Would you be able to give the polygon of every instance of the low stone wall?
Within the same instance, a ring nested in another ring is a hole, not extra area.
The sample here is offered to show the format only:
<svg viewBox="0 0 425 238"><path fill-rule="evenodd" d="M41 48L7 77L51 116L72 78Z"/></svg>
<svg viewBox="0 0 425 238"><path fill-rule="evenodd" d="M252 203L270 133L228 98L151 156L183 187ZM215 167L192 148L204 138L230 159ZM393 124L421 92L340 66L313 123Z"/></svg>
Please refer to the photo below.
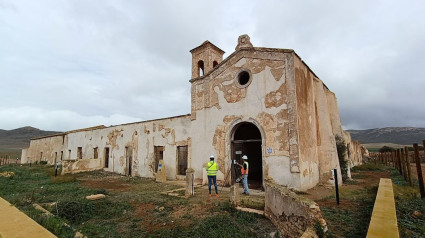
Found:
<svg viewBox="0 0 425 238"><path fill-rule="evenodd" d="M316 222L319 222L323 230L327 231L326 223L321 214L319 206L314 202L306 198L297 195L287 188L276 184L271 180L267 180L265 183L265 214L280 231L283 237L317 237L314 231L314 226Z"/></svg>

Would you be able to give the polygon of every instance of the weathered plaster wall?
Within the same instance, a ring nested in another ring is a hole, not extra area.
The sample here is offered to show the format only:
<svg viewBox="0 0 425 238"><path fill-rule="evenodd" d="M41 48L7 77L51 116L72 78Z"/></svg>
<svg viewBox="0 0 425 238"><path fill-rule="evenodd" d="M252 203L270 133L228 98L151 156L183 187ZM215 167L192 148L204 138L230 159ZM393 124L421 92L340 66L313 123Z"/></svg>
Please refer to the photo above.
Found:
<svg viewBox="0 0 425 238"><path fill-rule="evenodd" d="M177 175L177 146L188 146L188 166L195 170L195 178L203 179L203 170L211 154L215 155L220 169L217 179L223 179L230 166L232 136L239 123L250 122L260 130L262 141L262 160L263 178L272 177L276 183L303 190L313 187L320 181L325 182L330 176L330 170L338 166L335 142L335 134L348 139L342 128L336 98L292 50L261 48L253 47L248 36L241 36L235 52L222 61L223 51L207 41L191 51L193 55L192 62L191 114L175 117L108 127L101 126L68 132L62 137L55 136L33 140L25 154L26 158L39 159L41 150L50 163L54 163L54 153L63 151L65 172L101 169L122 174L129 174L128 148L132 150L131 176L154 177L154 146L164 146L164 163L167 173L167 179L185 178ZM242 70L250 74L250 81L245 85L239 85L237 77ZM198 77L198 60L204 61L204 76ZM109 148L109 166L105 168L105 147ZM77 159L77 147L82 147L83 159ZM94 160L94 148L98 149L98 158ZM220 64L214 68L213 61Z"/></svg>
<svg viewBox="0 0 425 238"><path fill-rule="evenodd" d="M29 149L22 149L21 156L21 164L25 164L30 162L29 161L27 155L27 150Z"/></svg>
<svg viewBox="0 0 425 238"><path fill-rule="evenodd" d="M323 83L320 80L316 79L314 80L315 96L315 102L316 126L317 146L319 162L319 172L320 182L334 182L329 180L333 177L331 171L333 169L339 169L338 173L340 174L340 170L338 157L336 145L335 136L333 133L331 123L331 115L339 112L330 111L327 101L329 97L326 96L327 93L331 93Z"/></svg>
<svg viewBox="0 0 425 238"><path fill-rule="evenodd" d="M154 146L164 146L164 162L167 173L167 179L176 179L177 159L177 146L189 146L191 128L189 115L177 117L162 119L153 121L143 122L114 126L102 129L88 131L76 132L68 134L69 141L68 148L72 149L70 159L74 162L67 165L74 170L81 171L85 169L98 169L102 168L107 171L114 172L127 175L129 171L129 161L127 157L126 147L132 150L131 176L153 177L155 160L154 155ZM108 168L104 168L105 162L105 147L109 147L109 164ZM77 160L77 148L82 146L83 160ZM98 148L99 159L94 159L94 148Z"/></svg>
<svg viewBox="0 0 425 238"><path fill-rule="evenodd" d="M211 71L214 67L214 61L218 63L218 64L222 62L222 56L224 52L212 45L210 42L206 41L200 46L192 50L191 49L192 57L192 78L196 78L203 75L199 75L198 63L200 59L201 60L202 60L204 64L204 75L205 75Z"/></svg>
<svg viewBox="0 0 425 238"><path fill-rule="evenodd" d="M193 134L193 140L198 143L192 152L194 158L202 158L191 164L197 168L207 162L210 154L217 155L218 163L226 166L220 166L221 173L225 173L229 167L231 137L234 126L241 122L250 122L256 125L262 134L263 160L263 177L272 176L277 182L294 187L299 187L299 175L290 171L291 166L290 155L290 122L288 116L288 90L286 84L288 77L293 77L292 66L293 51L259 49L255 48L249 49L245 48L238 51L231 56L218 68L202 79L192 80L192 127L200 129ZM247 70L252 78L245 88L237 83L237 75L242 70ZM195 169L195 176L200 177L200 172ZM266 153L267 148L271 149L271 153ZM296 144L296 138L294 138L294 144Z"/></svg>
<svg viewBox="0 0 425 238"><path fill-rule="evenodd" d="M39 161L47 161L48 164L54 164L56 159L59 163L60 159L61 153L66 148L64 139L64 135L57 135L59 136L54 136L35 139L31 140L29 148L26 151L25 157L22 157L21 163L29 163L30 161L34 162Z"/></svg>
<svg viewBox="0 0 425 238"><path fill-rule="evenodd" d="M318 80L314 75L302 62L298 57L295 57L294 63L295 71L297 116L299 141L299 154L300 168L302 184L301 189L306 189L315 186L319 181L319 168L318 143L318 132L317 123L318 117L316 113L316 106L314 84L313 80Z"/></svg>

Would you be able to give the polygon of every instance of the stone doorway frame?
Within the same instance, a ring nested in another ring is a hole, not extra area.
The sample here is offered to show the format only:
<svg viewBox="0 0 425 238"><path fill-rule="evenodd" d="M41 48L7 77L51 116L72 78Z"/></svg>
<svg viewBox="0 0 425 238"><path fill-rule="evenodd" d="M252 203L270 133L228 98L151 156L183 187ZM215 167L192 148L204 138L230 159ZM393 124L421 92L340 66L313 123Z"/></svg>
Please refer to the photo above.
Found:
<svg viewBox="0 0 425 238"><path fill-rule="evenodd" d="M262 167L262 185L264 189L266 174L266 167L265 158L266 147L265 143L266 141L266 137L263 129L261 125L255 119L251 118L250 118L246 120L238 119L235 120L230 124L226 133L226 139L225 143L226 147L226 158L230 159L232 155L232 140L235 133L240 123L250 123L257 127L261 135L261 153L262 161L261 159ZM226 171L230 170L230 165L231 164L226 161L225 166Z"/></svg>

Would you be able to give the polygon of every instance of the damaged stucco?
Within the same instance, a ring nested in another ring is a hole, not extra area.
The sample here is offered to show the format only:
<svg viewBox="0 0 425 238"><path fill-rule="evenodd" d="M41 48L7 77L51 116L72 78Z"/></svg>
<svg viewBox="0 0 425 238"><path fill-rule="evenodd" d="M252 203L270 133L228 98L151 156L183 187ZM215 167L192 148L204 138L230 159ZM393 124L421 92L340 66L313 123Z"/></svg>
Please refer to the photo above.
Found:
<svg viewBox="0 0 425 238"><path fill-rule="evenodd" d="M164 147L163 157L167 179L185 179L177 174L177 146L187 146L187 167L194 169L195 179L202 179L204 175L203 171L210 155L214 155L219 165L218 179L222 179L229 169L232 156L232 141L236 128L243 123L253 124L260 133L262 177L272 177L276 183L302 190L310 188L321 182L325 182L331 178L330 170L339 167L335 143L335 135L344 136L349 144L351 140L342 129L335 95L322 82L308 67L293 50L253 47L248 36L244 35L238 38L237 50L223 60L224 51L207 41L192 50L191 113L186 115L149 121L145 121L107 127L103 126L78 130L44 138L38 138L31 141L30 147L23 152L26 160L40 160L45 158L53 165L56 154L63 154L62 159L65 173L98 169L132 176L155 177L155 147ZM350 144L354 153L361 148L354 144ZM78 147L81 147L83 158L78 158ZM352 154L353 161L360 161L359 156ZM98 159L93 155L97 149ZM108 148L110 157L105 157Z"/></svg>

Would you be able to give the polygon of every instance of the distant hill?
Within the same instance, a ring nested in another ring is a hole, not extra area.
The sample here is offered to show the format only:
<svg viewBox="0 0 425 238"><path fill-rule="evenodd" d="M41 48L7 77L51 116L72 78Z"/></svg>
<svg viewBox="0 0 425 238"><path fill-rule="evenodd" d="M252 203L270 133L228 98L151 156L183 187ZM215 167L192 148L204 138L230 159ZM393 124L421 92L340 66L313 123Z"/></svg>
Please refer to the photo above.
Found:
<svg viewBox="0 0 425 238"><path fill-rule="evenodd" d="M33 138L45 136L60 133L62 132L49 131L45 131L35 128L27 126L28 127L24 127L12 130L4 130L0 129L0 149L20 149L29 147L31 137L32 138Z"/></svg>
<svg viewBox="0 0 425 238"><path fill-rule="evenodd" d="M423 140L425 140L425 128L405 127L388 127L386 128L379 128L364 130L347 130L350 132L352 139L360 141L360 143L364 144L369 143L393 143L397 144L406 145L417 143L421 145Z"/></svg>

